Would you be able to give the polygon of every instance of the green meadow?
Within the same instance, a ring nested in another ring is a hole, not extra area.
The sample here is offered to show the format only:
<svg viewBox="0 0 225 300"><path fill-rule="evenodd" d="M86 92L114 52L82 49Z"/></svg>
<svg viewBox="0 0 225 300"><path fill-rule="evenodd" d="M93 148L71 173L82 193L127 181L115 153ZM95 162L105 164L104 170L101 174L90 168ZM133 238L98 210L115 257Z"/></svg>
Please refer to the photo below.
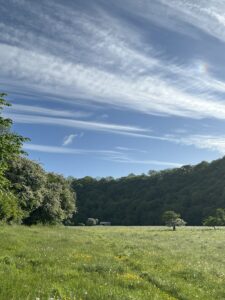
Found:
<svg viewBox="0 0 225 300"><path fill-rule="evenodd" d="M167 228L161 227L46 227L0 226L0 299L7 300L32 299L36 300L49 299L104 300L108 299L117 300L154 299L163 300L176 299L185 300L202 299L206 300L225 299L225 231L221 229L201 228L179 228L174 232Z"/></svg>

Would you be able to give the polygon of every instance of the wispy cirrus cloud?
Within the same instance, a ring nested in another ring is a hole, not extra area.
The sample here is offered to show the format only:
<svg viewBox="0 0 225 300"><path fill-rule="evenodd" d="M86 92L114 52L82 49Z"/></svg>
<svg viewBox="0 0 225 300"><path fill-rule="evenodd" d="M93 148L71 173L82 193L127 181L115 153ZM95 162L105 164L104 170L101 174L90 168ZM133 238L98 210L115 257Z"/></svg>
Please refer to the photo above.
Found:
<svg viewBox="0 0 225 300"><path fill-rule="evenodd" d="M80 138L84 136L84 134L82 131L81 133L73 134L68 135L64 137L63 141L62 146L67 146L73 143L74 139L76 138Z"/></svg>
<svg viewBox="0 0 225 300"><path fill-rule="evenodd" d="M14 113L36 114L41 115L45 115L55 117L63 117L84 118L89 117L93 114L91 112L79 111L75 111L59 110L51 108L52 109L43 107L28 105L16 104L12 104L14 105L9 108L5 110L9 112L9 113L13 112Z"/></svg>
<svg viewBox="0 0 225 300"><path fill-rule="evenodd" d="M123 125L108 123L89 121L80 120L64 118L56 118L44 116L18 114L14 114L4 113L5 116L13 119L16 123L31 124L52 125L68 127L75 128L79 128L94 131L110 132L111 133L128 135L131 134L140 134L150 132L151 130L135 126Z"/></svg>
<svg viewBox="0 0 225 300"><path fill-rule="evenodd" d="M185 23L198 28L208 34L224 42L225 40L225 17L224 15L225 5L224 1L219 0L219 1L210 0L206 2L203 0L196 1L192 0L191 1L179 0L165 1L167 0L159 0L165 6L171 17L167 19L167 25L169 21L175 24L179 21L183 23L183 27L185 30ZM175 25L173 29L176 30ZM176 19L173 22L172 19Z"/></svg>
<svg viewBox="0 0 225 300"><path fill-rule="evenodd" d="M106 159L115 162L119 163L132 164L139 164L150 165L154 165L166 167L181 167L182 165L181 163L165 161L156 160L146 159L141 159L143 160L133 158L128 156L118 155L112 155L109 157L103 159Z"/></svg>
<svg viewBox="0 0 225 300"><path fill-rule="evenodd" d="M71 7L50 1L46 5L44 11L38 3L31 5L27 1L16 4L17 9L24 10L33 16L38 15L38 19L27 20L25 14L17 14L15 9L12 14L21 26L16 28L13 24L1 22L2 33L0 49L1 77L19 82L25 82L31 88L61 96L67 95L73 104L74 97L88 101L110 106L129 109L148 114L171 115L192 118L210 118L225 119L225 103L221 100L225 93L225 83L210 73L205 74L195 67L195 63L175 63L163 57L160 52L144 41L141 30L136 26L130 24L126 18L122 19L109 11L106 6L96 5L91 12L76 10L70 2ZM149 15L150 20L156 21L153 14L154 8L160 16L162 11L166 9L169 16L168 20L173 19L174 11L186 16L184 22L191 23L200 28L201 21L210 15L209 22L210 34L219 36L223 23L222 15L218 13L223 5L214 4L211 0L208 9L201 8L199 4L179 0L175 8L176 1L166 2L148 2L144 0L139 2L131 1L127 7L124 3L115 2L117 6L130 13L130 9L139 16ZM184 23L177 13L175 20L181 23L182 27ZM39 40L36 39L36 28L40 28ZM50 30L46 33L40 24L44 24ZM216 29L215 19L220 25L220 29ZM207 25L203 22L203 29L207 32ZM200 61L196 63L202 65L208 62ZM3 5L7 12L7 4ZM191 12L195 14L191 18ZM70 19L70 24L66 21ZM57 32L57 41L55 38Z"/></svg>
<svg viewBox="0 0 225 300"><path fill-rule="evenodd" d="M195 146L197 148L201 149L205 149L218 152L220 154L225 155L225 135L205 135L197 134L195 135L190 135L182 138L182 137L176 140L179 142L179 143L191 146Z"/></svg>
<svg viewBox="0 0 225 300"><path fill-rule="evenodd" d="M74 140L78 135L76 134L71 134L67 136L66 136L63 141L63 145L62 143L63 146L67 146L71 144L72 144L72 143Z"/></svg>
<svg viewBox="0 0 225 300"><path fill-rule="evenodd" d="M143 153L147 153L147 151L145 150L143 150L135 148L120 146L116 146L115 149L118 150L128 152L126 151L136 152Z"/></svg>
<svg viewBox="0 0 225 300"><path fill-rule="evenodd" d="M157 160L138 160L128 156L123 153L118 151L108 150L98 150L90 149L92 150L82 149L77 149L61 147L44 145L32 144L25 144L23 148L30 151L49 153L60 154L82 155L89 154L95 154L100 159L111 161L119 163L141 164L151 165L155 165L167 167L180 167L182 164L174 162L161 161Z"/></svg>
<svg viewBox="0 0 225 300"><path fill-rule="evenodd" d="M97 150L91 149L93 150L83 149L78 149L61 147L57 146L43 145L29 143L25 143L23 147L24 150L28 150L32 151L48 153L65 154L91 154L108 155L112 155L119 154L119 152L118 151L99 149L101 150L95 149Z"/></svg>
<svg viewBox="0 0 225 300"><path fill-rule="evenodd" d="M132 126L97 122L85 121L71 119L57 118L41 116L32 115L14 114L5 114L5 116L12 118L18 123L31 124L42 124L56 126L61 126L75 128L79 128L94 131L106 132L111 133L122 135L133 138L137 138L146 139L185 145L189 146L193 146L200 149L206 149L211 151L215 151L221 154L225 154L225 135L215 135L193 134L188 134L187 130L179 129L175 130L174 133L168 134L156 135L152 135L150 129L141 128ZM115 146L116 153L120 152L120 160L122 154L126 159L126 152L135 152L146 153L146 151L140 149L121 146ZM78 134L72 134L64 138L63 146L70 145L76 136L82 137L83 133Z"/></svg>
<svg viewBox="0 0 225 300"><path fill-rule="evenodd" d="M116 74L80 64L66 63L61 59L52 56L32 53L9 46L1 46L2 72L13 74L20 81L22 77L28 81L31 81L31 85L40 84L38 85L49 86L49 91L54 88L54 92L62 96L67 90L67 95L71 96L76 93L80 98L87 99L100 103L118 107L123 107L146 113L157 113L194 118L212 117L220 119L225 119L225 104L217 98L207 94L207 90L203 93L189 93L185 91L181 81L175 84L157 75L149 76L139 76L135 75L131 78L127 76L117 76ZM225 84L221 82L221 87Z"/></svg>
<svg viewBox="0 0 225 300"><path fill-rule="evenodd" d="M132 0L125 0L119 4L116 2L118 6L122 6L124 10L128 10L130 14L135 15L147 21L152 22L164 28L188 35L196 39L200 39L200 33L195 30L198 29L203 32L224 42L225 40L225 18L224 13L225 5L224 1L218 0L219 1L210 0L206 2L205 0L197 0L199 1L191 0L188 1L184 0L173 0L169 1L165 0L155 0L151 1L145 0L138 1Z"/></svg>

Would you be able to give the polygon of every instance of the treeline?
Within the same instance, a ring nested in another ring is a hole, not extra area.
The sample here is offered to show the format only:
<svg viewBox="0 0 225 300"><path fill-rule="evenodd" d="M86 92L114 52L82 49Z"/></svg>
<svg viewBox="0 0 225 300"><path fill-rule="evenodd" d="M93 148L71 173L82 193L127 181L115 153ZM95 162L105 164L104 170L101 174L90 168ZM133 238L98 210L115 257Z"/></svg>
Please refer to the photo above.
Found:
<svg viewBox="0 0 225 300"><path fill-rule="evenodd" d="M12 120L3 117L1 114L2 109L10 104L5 99L5 94L0 94L0 223L6 223L10 224L14 223L33 224L54 224L63 223L67 224L72 216L76 211L76 193L71 189L70 184L63 176L52 173L46 173L40 165L26 158L22 150L22 145L27 139L19 135L12 132L11 128L12 124Z"/></svg>
<svg viewBox="0 0 225 300"><path fill-rule="evenodd" d="M109 221L115 225L162 225L162 214L166 211L172 210L180 213L188 225L201 225L207 217L214 214L217 208L225 208L225 158L209 163L203 162L195 166L189 165L174 169L166 170L158 172L152 171L147 175L136 176L132 175L117 179L110 178L95 179L91 177L87 177L80 179L71 179L71 185L73 189L77 194L77 200L78 214L74 215L73 221L75 224L80 223L84 223L88 217L98 218L102 221Z"/></svg>

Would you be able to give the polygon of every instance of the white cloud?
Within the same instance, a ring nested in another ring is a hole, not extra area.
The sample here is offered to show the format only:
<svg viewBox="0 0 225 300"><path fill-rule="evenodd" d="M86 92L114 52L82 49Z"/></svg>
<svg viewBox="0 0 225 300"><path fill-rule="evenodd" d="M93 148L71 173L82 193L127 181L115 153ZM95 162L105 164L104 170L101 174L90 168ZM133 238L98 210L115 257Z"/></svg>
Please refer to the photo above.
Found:
<svg viewBox="0 0 225 300"><path fill-rule="evenodd" d="M55 146L43 145L27 143L25 143L23 147L24 150L34 151L47 153L64 154L91 154L110 155L114 155L119 153L118 151L108 150L96 150L78 149L68 148Z"/></svg>
<svg viewBox="0 0 225 300"><path fill-rule="evenodd" d="M197 28L214 37L225 42L225 15L224 17L225 4L223 0L197 0L199 1L191 0L151 0L153 1L143 0L139 1L133 0L124 0L121 5L132 14L138 16L138 17L147 21L153 22L160 26L176 31L182 34L186 34L197 39L200 37L199 32L195 32Z"/></svg>
<svg viewBox="0 0 225 300"><path fill-rule="evenodd" d="M132 151L142 153L147 153L147 151L138 149L137 148L133 148L120 146L116 146L115 149L122 151Z"/></svg>
<svg viewBox="0 0 225 300"><path fill-rule="evenodd" d="M7 117L12 118L16 123L33 124L39 124L63 126L67 127L76 128L80 128L93 131L97 131L108 132L112 133L128 135L137 134L142 134L142 132L149 132L150 130L138 127L126 125L122 125L110 123L106 123L87 121L70 119L60 118L55 118L43 116L30 115L18 114L11 114L5 113L4 115Z"/></svg>
<svg viewBox="0 0 225 300"><path fill-rule="evenodd" d="M114 162L122 163L135 164L153 165L155 165L167 167L181 167L182 165L182 164L174 162L163 161L155 160L149 160L147 159L143 160L135 159L127 157L126 158L118 156L116 157L110 157L106 159L113 161Z"/></svg>
<svg viewBox="0 0 225 300"><path fill-rule="evenodd" d="M225 41L225 17L224 15L225 5L224 1L218 0L219 1L209 0L208 1L200 0L196 1L192 0L188 1L184 0L173 0L169 1L163 0L159 1L164 4L169 10L172 18L167 21L171 21L174 17L177 21L183 22L183 27L185 27L185 22L200 29L210 35L220 40Z"/></svg>
<svg viewBox="0 0 225 300"><path fill-rule="evenodd" d="M44 12L37 3L27 6L20 4L26 12L38 15L38 19L26 20L27 28L24 24L24 16L13 13L14 19L24 26L16 27L8 24L1 23L2 39L5 43L0 44L1 77L10 83L12 81L28 85L30 89L38 90L44 93L55 95L63 100L65 96L73 103L78 98L84 102L90 101L99 104L135 110L143 113L161 115L172 115L193 118L212 118L225 119L225 103L221 100L225 93L225 82L214 77L209 71L206 75L196 69L196 63L200 66L208 62L203 61L193 62L185 65L169 61L145 42L142 33L133 25L114 16L110 12L98 7L91 14L74 10L69 7L49 1ZM198 3L192 1L188 2L183 0L161 1L164 5L159 2L142 0L142 1L130 1L127 7L127 1L117 4L137 15L149 18L164 20L162 14L167 12L166 22L179 22L179 29L184 27L183 16L185 22L191 23L214 36L225 38L223 17L221 13L223 6L222 2L216 4L211 0L206 8L202 8L202 0ZM32 30L33 26L41 29L44 23L51 38L42 30L38 39Z"/></svg>
<svg viewBox="0 0 225 300"><path fill-rule="evenodd" d="M225 153L225 137L224 135L220 136L216 135L215 136L209 135L191 135L178 139L177 141L180 143L187 145L191 145L196 147L200 149L207 149L213 151L219 152L219 153L224 155Z"/></svg>
<svg viewBox="0 0 225 300"><path fill-rule="evenodd" d="M182 164L174 162L161 161L155 160L137 160L129 157L118 151L108 150L96 150L76 149L68 148L53 146L42 145L32 144L25 144L23 148L28 151L32 151L48 153L63 154L72 154L76 155L83 154L93 154L98 155L101 159L105 160L109 160L113 162L120 163L142 164L151 165L165 166L170 167L180 167Z"/></svg>
<svg viewBox="0 0 225 300"><path fill-rule="evenodd" d="M1 67L2 73L10 74L18 80L25 80L32 85L38 85L50 91L51 90L60 95L67 93L70 97L75 94L81 98L86 99L90 99L101 104L105 103L114 106L131 109L145 113L160 113L194 118L211 117L225 119L225 104L216 98L213 98L205 92L193 94L185 91L181 85L179 88L179 82L173 83L161 76L151 74L144 76L139 76L135 73L132 77L124 75L122 76L92 67L85 66L81 64L68 63L54 56L40 54L9 46L1 45ZM221 82L221 87L225 84ZM188 79L185 76L183 80ZM179 73L179 69L175 70Z"/></svg>
<svg viewBox="0 0 225 300"><path fill-rule="evenodd" d="M225 136L202 135L203 134L190 135L186 134L185 136L186 131L181 129L175 130L174 133L158 136L149 134L149 130L142 128L135 127L115 124L111 124L94 122L75 120L59 118L54 118L41 116L16 114L15 115L5 114L6 118L7 117L13 118L14 121L18 123L33 124L42 124L62 126L76 128L80 128L95 131L99 131L117 134L124 135L132 137L148 139L152 140L165 141L180 144L193 146L197 148L203 149L207 149L212 151L216 151L222 154L225 154ZM120 146L116 146L115 149L120 151L125 152L133 151L145 153L147 151L136 149L138 148L132 148ZM76 136L82 137L84 133L82 131L79 135L73 134L66 137L63 143L64 146L71 144L73 140ZM64 148L57 148L62 149ZM58 150L63 151L65 150Z"/></svg>
<svg viewBox="0 0 225 300"><path fill-rule="evenodd" d="M29 105L13 104L13 106L9 107L6 111L10 112L19 113L35 114L52 116L67 117L83 118L88 117L92 115L93 114L89 112L79 111L74 111L60 110L52 109L36 106Z"/></svg>
<svg viewBox="0 0 225 300"><path fill-rule="evenodd" d="M142 128L137 127L103 123L84 121L67 119L57 118L53 118L41 116L16 114L15 115L5 114L5 116L12 118L15 122L19 123L32 124L42 124L62 126L76 128L80 128L89 130L106 132L111 133L129 136L132 137L148 139L152 140L165 141L178 144L189 145L202 149L207 149L212 151L216 151L220 153L225 154L225 136L201 135L202 134L191 135L183 135L187 132L184 130L175 130L174 133L158 136L149 134L149 130ZM116 146L115 149L119 151L122 155L121 151L123 152L132 151L141 152L143 153L147 151L126 147L120 146ZM77 136L83 137L83 131L79 135L73 134L70 135L65 138L63 145L66 146L72 143L73 139ZM62 147L57 149L63 149Z"/></svg>
<svg viewBox="0 0 225 300"><path fill-rule="evenodd" d="M71 144L72 144L72 143L75 138L75 137L79 136L76 134L70 134L70 135L65 137L63 141L63 146L67 146Z"/></svg>

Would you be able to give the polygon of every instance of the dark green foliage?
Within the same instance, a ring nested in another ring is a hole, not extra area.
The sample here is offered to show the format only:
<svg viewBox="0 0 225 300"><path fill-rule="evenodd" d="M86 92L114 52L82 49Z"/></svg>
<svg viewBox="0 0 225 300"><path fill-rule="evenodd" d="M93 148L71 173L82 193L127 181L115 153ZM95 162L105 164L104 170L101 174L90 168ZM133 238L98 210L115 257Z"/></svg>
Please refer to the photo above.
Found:
<svg viewBox="0 0 225 300"><path fill-rule="evenodd" d="M224 226L225 224L225 209L219 208L217 210L216 208L215 214L212 216L207 217L203 222L203 225L206 226L214 226L212 227L219 226Z"/></svg>
<svg viewBox="0 0 225 300"><path fill-rule="evenodd" d="M166 226L173 227L173 230L177 229L176 228L176 226L183 226L187 223L182 219L180 218L180 214L175 213L177 212L171 211L165 211L162 217L163 224L164 222Z"/></svg>
<svg viewBox="0 0 225 300"><path fill-rule="evenodd" d="M4 107L10 105L5 99L6 94L0 92L0 222L12 223L16 222L20 222L22 215L21 211L18 204L17 198L10 190L10 183L5 176L5 172L7 171L8 167L8 163L9 159L14 159L18 155L22 153L22 146L23 142L27 140L27 139L19 135L12 132L11 129L12 124L12 120L7 118L2 117L1 113Z"/></svg>
<svg viewBox="0 0 225 300"><path fill-rule="evenodd" d="M180 214L189 225L201 225L203 219L212 214L219 207L225 207L225 158L213 161L212 163L203 162L195 166L184 166L179 168L157 172L151 172L147 175L125 177L118 179L113 179L109 180L103 179L99 180L89 177L71 180L72 188L77 192L77 198L78 214L73 218L73 222L77 224L86 221L89 216L94 216L100 219L109 221L116 225L161 225L162 221L161 217L164 211L173 210Z"/></svg>
<svg viewBox="0 0 225 300"><path fill-rule="evenodd" d="M5 106L10 106L9 101L8 103L5 99L6 94L4 93L0 93L0 190L4 188L5 189L7 189L9 184L7 180L6 180L4 176L4 172L7 170L8 164L7 165L8 160L13 158L17 155L22 153L22 146L23 142L27 140L27 139L19 135L12 132L11 129L12 124L12 120L7 118L2 117L1 114L2 111Z"/></svg>
<svg viewBox="0 0 225 300"><path fill-rule="evenodd" d="M162 220L166 225L170 224L170 223L179 218L180 218L180 214L175 213L177 212L171 211L167 211L163 213Z"/></svg>
<svg viewBox="0 0 225 300"><path fill-rule="evenodd" d="M203 225L206 226L214 226L212 227L218 226L218 222L216 218L212 216L207 217L203 222Z"/></svg>
<svg viewBox="0 0 225 300"><path fill-rule="evenodd" d="M11 224L14 223L20 223L22 216L22 212L20 208L19 209L18 201L17 197L12 193L8 191L0 191L0 224L3 223Z"/></svg>

